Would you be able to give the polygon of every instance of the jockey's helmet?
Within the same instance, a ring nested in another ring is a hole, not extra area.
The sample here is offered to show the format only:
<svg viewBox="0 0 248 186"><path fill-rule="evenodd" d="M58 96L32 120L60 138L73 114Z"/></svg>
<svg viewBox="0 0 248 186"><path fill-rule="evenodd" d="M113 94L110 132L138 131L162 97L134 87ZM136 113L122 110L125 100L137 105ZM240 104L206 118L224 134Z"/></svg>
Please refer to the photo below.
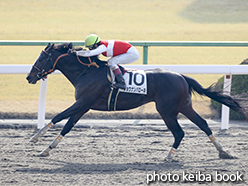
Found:
<svg viewBox="0 0 248 186"><path fill-rule="evenodd" d="M97 35L93 34L92 34L88 36L87 36L85 40L85 45L87 48L91 48L96 44L100 42L101 40Z"/></svg>

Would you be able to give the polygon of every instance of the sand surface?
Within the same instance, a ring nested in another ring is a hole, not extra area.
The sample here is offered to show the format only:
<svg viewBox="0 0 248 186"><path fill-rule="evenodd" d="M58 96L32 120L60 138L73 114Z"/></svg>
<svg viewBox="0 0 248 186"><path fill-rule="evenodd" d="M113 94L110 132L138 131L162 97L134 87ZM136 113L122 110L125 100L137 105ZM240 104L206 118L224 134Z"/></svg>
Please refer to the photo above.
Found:
<svg viewBox="0 0 248 186"><path fill-rule="evenodd" d="M147 185L148 178L154 180L154 174L159 175L159 179L165 180L165 175L172 174L174 179L179 178L178 182L166 181L168 182L158 181L158 175L155 181L149 185L230 185L236 184L241 185L248 185L247 178L248 180L248 146L248 130L247 126L235 126L225 131L218 130L220 125L211 127L217 139L222 143L223 147L230 150L231 154L237 156L239 159L220 159L217 152L205 134L197 128L190 125L184 125L185 136L178 150L175 158L173 162L164 162L163 159L167 154L173 142L172 134L163 125L141 125L113 126L87 125L74 128L52 152L50 156L46 158L37 157L38 154L52 142L60 131L62 127L56 127L52 129L36 144L28 143L29 138L36 132L36 128L25 128L5 127L1 128L0 139L0 185L88 185L92 186L101 185L128 185ZM217 182L216 173L219 174L229 176L233 179L241 176L242 182ZM193 175L204 174L206 178L211 176L211 181L193 181L184 175L190 173Z"/></svg>

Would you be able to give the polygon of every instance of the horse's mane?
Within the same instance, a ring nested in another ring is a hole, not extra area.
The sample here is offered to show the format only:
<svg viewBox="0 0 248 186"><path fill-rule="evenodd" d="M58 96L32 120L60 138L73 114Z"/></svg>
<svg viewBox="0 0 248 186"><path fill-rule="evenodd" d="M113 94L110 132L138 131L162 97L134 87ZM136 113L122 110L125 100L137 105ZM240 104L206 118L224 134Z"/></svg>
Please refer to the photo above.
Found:
<svg viewBox="0 0 248 186"><path fill-rule="evenodd" d="M54 49L58 51L59 52L63 53L67 53L68 50L73 48L73 44L71 42L69 43L55 44L53 48Z"/></svg>
<svg viewBox="0 0 248 186"><path fill-rule="evenodd" d="M63 53L63 54L68 52L69 49L73 49L77 51L84 50L82 47L74 46L73 45L71 42L69 43L55 44L53 48L54 49L58 51L59 52ZM106 66L107 62L105 61L100 60L98 56L94 56L90 57L92 61L96 62L99 66Z"/></svg>

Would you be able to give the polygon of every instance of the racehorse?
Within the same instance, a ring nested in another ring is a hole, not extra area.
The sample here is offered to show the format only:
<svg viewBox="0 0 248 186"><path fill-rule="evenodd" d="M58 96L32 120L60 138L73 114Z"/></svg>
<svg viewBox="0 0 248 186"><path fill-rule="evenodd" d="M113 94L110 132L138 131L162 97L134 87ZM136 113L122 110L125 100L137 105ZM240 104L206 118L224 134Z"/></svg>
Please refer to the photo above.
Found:
<svg viewBox="0 0 248 186"><path fill-rule="evenodd" d="M44 78L55 70L59 70L72 84L75 88L75 96L76 102L71 106L57 115L31 138L29 142L37 142L41 136L45 134L49 128L64 119L69 118L61 132L49 146L40 153L40 156L49 156L49 152L58 145L62 139L72 128L83 115L91 109L103 111L108 111L108 96L113 88L111 88L111 83L108 79L109 68L106 62L99 60L97 56L91 57L81 57L67 54L68 49L72 48L72 44L65 43L61 44L51 44L49 43L43 51L39 55L26 79L29 83L34 84L39 80ZM174 142L165 160L171 161L184 136L184 132L180 126L177 119L178 114L181 113L198 126L203 131L204 131L219 152L220 157L225 158L232 158L234 157L224 150L222 146L214 136L206 121L196 113L192 107L191 94L194 92L208 97L227 106L236 111L246 115L242 107L233 98L218 91L214 91L212 86L204 88L194 79L184 75L163 69L153 69L145 71L147 78L147 95L133 94L122 92L119 93L116 105L116 110L126 110L138 107L149 102L155 102L157 110L168 128L172 133L174 137Z"/></svg>

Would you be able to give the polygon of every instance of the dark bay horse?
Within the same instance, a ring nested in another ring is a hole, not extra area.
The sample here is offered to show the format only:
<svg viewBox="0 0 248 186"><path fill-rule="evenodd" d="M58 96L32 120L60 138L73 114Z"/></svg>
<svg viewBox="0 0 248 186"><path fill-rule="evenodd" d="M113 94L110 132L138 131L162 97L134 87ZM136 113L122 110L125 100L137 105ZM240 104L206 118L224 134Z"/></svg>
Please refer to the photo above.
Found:
<svg viewBox="0 0 248 186"><path fill-rule="evenodd" d="M49 146L41 152L40 156L48 156L50 151L57 146L61 140L72 128L83 115L91 109L103 111L108 111L108 96L111 90L111 84L107 77L109 69L106 62L99 60L97 56L89 58L76 56L67 54L68 49L72 48L71 44L66 43L58 45L49 44L41 53L35 62L27 78L28 82L34 84L39 80L44 78L55 70L59 70L72 83L75 88L75 96L76 102L71 106L56 116L36 134L30 140L30 142L37 142L39 137L45 134L49 128L64 119L69 118L69 119L58 136ZM126 110L138 107L149 102L155 102L157 110L168 128L172 133L174 137L174 142L171 149L164 160L171 160L184 136L184 132L177 121L177 117L180 112L194 123L203 131L204 131L216 148L220 153L220 157L227 158L234 157L226 152L214 136L206 121L196 113L192 107L191 96L191 92L197 92L198 94L206 96L231 108L232 109L245 115L242 107L230 96L214 91L212 86L204 89L196 80L178 73L173 72L162 69L145 70L147 77L147 95L124 93L120 91L116 106L116 110Z"/></svg>

